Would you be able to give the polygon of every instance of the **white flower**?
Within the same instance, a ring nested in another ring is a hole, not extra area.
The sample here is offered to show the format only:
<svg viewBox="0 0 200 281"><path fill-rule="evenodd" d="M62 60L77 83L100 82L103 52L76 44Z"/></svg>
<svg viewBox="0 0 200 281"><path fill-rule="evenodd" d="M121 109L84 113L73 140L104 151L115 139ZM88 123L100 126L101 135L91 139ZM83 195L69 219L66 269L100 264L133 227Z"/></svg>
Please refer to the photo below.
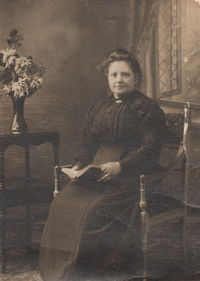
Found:
<svg viewBox="0 0 200 281"><path fill-rule="evenodd" d="M37 89L39 89L43 80L42 76L44 75L45 69L43 66L34 64L31 57L27 57L21 56L20 58L15 49L8 48L5 50L1 50L2 57L2 61L4 65L1 66L1 72L4 74L0 78L5 90L7 94L13 94L15 98L24 96L28 97L34 94ZM5 79L6 76L9 79Z"/></svg>
<svg viewBox="0 0 200 281"><path fill-rule="evenodd" d="M18 57L20 58L16 58L15 62L15 66L14 69L16 73L16 74L20 75L21 71L22 73L26 67L31 64L31 61L25 57Z"/></svg>
<svg viewBox="0 0 200 281"><path fill-rule="evenodd" d="M38 81L41 85L43 81L43 79L44 78L40 77L39 76Z"/></svg>
<svg viewBox="0 0 200 281"><path fill-rule="evenodd" d="M6 63L7 61L10 56L12 56L16 55L16 50L14 49L8 48L4 50L3 48L0 52L1 53L3 54L3 63L7 64Z"/></svg>
<svg viewBox="0 0 200 281"><path fill-rule="evenodd" d="M31 63L30 59L28 59L25 57L20 57L18 58L20 65L21 63L21 68L23 68L31 64Z"/></svg>
<svg viewBox="0 0 200 281"><path fill-rule="evenodd" d="M6 93L7 95L12 89L12 87L9 83L8 85L4 85L3 89Z"/></svg>
<svg viewBox="0 0 200 281"><path fill-rule="evenodd" d="M15 64L16 57L14 56L9 56L5 64L5 67L9 68L10 66Z"/></svg>
<svg viewBox="0 0 200 281"><path fill-rule="evenodd" d="M20 79L17 82L13 82L12 85L12 91L14 92L14 96L17 97L21 97L25 95L27 96L28 94L29 88L26 80L24 79L18 78Z"/></svg>
<svg viewBox="0 0 200 281"><path fill-rule="evenodd" d="M35 78L31 81L30 86L30 87L34 89L34 88L37 89L40 87L41 81L40 79L36 78Z"/></svg>
<svg viewBox="0 0 200 281"><path fill-rule="evenodd" d="M32 79L31 78L29 75L28 76L26 72L22 72L19 74L20 78L21 78L27 81L28 85L30 83Z"/></svg>

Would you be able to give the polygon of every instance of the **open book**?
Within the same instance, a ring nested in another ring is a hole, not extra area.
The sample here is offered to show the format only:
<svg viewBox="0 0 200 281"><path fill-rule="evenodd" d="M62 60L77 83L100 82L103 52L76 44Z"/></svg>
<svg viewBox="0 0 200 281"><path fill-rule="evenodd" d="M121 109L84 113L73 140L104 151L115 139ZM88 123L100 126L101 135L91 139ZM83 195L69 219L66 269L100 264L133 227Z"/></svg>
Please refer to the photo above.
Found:
<svg viewBox="0 0 200 281"><path fill-rule="evenodd" d="M77 170L72 167L73 168L64 167L60 170L64 173L69 176L70 179L74 181L81 182L93 181L97 181L97 179L101 176L102 172L100 167L95 165L91 165L93 164L89 165L88 165L82 169L78 170Z"/></svg>

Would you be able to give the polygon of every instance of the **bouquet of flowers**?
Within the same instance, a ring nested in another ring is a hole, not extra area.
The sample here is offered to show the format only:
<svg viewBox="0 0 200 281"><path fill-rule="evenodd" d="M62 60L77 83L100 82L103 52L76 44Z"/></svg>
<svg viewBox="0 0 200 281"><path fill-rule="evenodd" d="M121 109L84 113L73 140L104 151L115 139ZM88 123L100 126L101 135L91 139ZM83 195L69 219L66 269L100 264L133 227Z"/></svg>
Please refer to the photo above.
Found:
<svg viewBox="0 0 200 281"><path fill-rule="evenodd" d="M21 46L21 42L23 39L22 33L20 35L16 29L12 29L7 40L9 47L0 51L0 82L2 85L6 95L13 95L14 98L29 97L33 95L41 86L45 69L42 65L38 65L34 63L31 56L26 57L24 56L20 56L17 52L17 47Z"/></svg>

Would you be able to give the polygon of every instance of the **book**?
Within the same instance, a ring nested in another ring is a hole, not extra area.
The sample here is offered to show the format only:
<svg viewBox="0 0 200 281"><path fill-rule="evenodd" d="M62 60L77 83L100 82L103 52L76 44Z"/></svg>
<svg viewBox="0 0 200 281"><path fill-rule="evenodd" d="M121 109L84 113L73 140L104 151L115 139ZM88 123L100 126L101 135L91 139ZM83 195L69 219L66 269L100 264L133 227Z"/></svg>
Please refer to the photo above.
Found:
<svg viewBox="0 0 200 281"><path fill-rule="evenodd" d="M101 168L99 166L90 164L83 168L79 170L73 168L65 167L64 167L60 170L65 174L73 181L79 182L83 182L92 181L97 182L98 179L102 174Z"/></svg>

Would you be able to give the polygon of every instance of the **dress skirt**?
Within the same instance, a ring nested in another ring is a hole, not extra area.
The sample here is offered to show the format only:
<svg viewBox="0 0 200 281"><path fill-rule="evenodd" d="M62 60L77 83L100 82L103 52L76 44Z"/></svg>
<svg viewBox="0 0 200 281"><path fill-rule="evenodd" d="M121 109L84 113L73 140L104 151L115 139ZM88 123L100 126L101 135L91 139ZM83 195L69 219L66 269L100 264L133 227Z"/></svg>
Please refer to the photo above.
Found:
<svg viewBox="0 0 200 281"><path fill-rule="evenodd" d="M135 244L137 232L133 226L137 210L138 194L138 175L133 177L127 177L119 176L116 179L106 183L97 183L91 182L83 183L69 182L56 197L53 201L50 207L48 219L45 225L41 241L40 256L39 262L42 279L46 281L65 281L102 280L98 277L113 274L118 274L130 272L134 269L134 264L137 248ZM99 151L102 159L108 158L111 154L110 161L115 160L117 153L114 153L115 157L113 158L111 153L102 154L102 150ZM115 152L113 146L111 150Z"/></svg>

